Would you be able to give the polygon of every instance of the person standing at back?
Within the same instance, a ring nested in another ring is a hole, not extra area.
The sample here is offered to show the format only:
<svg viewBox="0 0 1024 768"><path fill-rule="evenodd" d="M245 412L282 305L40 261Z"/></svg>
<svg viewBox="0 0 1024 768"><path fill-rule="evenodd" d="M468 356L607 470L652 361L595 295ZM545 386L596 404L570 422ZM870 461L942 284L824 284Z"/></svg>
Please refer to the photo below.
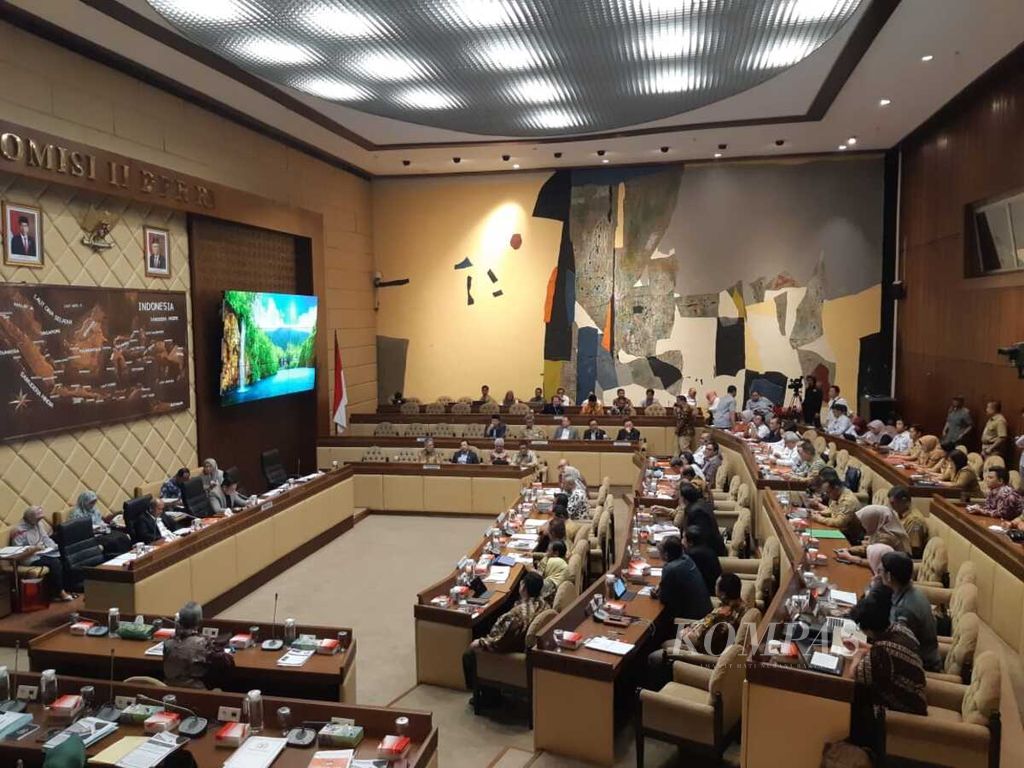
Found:
<svg viewBox="0 0 1024 768"><path fill-rule="evenodd" d="M812 426L816 428L820 428L821 422L820 418L823 401L823 395L815 375L807 375L806 382L801 404L802 415L805 424Z"/></svg>
<svg viewBox="0 0 1024 768"><path fill-rule="evenodd" d="M987 457L996 455L1005 457L1006 450L1009 442L1009 431L1007 421L1001 412L1002 408L1001 401L993 400L986 403L986 412L988 419L983 429L981 440L981 453L983 457Z"/></svg>
<svg viewBox="0 0 1024 768"><path fill-rule="evenodd" d="M708 392L709 409L712 419L712 426L717 428L732 429L735 420L736 404L735 395L737 390L735 386L730 385L725 396L719 397L714 391Z"/></svg>
<svg viewBox="0 0 1024 768"><path fill-rule="evenodd" d="M973 429L973 420L969 411L965 406L965 399L961 396L953 396L941 437L941 443L961 444L966 439Z"/></svg>

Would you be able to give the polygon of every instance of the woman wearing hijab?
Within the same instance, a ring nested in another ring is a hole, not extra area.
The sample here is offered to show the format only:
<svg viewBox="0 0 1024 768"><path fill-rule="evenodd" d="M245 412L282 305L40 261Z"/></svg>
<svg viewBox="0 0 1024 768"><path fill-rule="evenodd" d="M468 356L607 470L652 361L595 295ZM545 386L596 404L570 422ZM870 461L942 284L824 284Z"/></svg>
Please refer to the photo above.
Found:
<svg viewBox="0 0 1024 768"><path fill-rule="evenodd" d="M203 461L201 478L203 483L204 490L209 493L211 486L220 486L223 482L223 473L218 467L216 460L211 457Z"/></svg>
<svg viewBox="0 0 1024 768"><path fill-rule="evenodd" d="M867 565L867 549L872 544L885 544L895 551L911 554L910 540L896 513L887 507L880 505L869 505L857 510L856 515L865 533L862 543L858 546L837 550L837 557L846 562L863 565Z"/></svg>
<svg viewBox="0 0 1024 768"><path fill-rule="evenodd" d="M21 561L20 565L34 565L43 566L49 569L47 579L53 602L68 602L74 599L73 595L66 590L64 574L57 544L51 537L44 526L45 513L41 506L33 506L24 511L22 520L11 532L10 543L14 546L32 548L35 553L25 560Z"/></svg>
<svg viewBox="0 0 1024 768"><path fill-rule="evenodd" d="M718 556L724 556L727 551L712 507L709 502L705 501L699 490L691 484L682 484L680 488L680 497L685 506L677 513L674 523L683 531L692 527L698 529L700 540Z"/></svg>
<svg viewBox="0 0 1024 768"><path fill-rule="evenodd" d="M870 591L880 586L883 586L882 575L882 558L894 549L887 544L878 543L869 545L866 549L866 562L872 573L873 577L868 586L866 591Z"/></svg>
<svg viewBox="0 0 1024 768"><path fill-rule="evenodd" d="M89 519L92 524L94 536L106 556L112 557L127 552L132 546L130 538L125 533L112 530L110 525L113 515L102 516L98 507L98 496L93 492L88 490L81 493L77 499L76 506L69 511L68 520Z"/></svg>
<svg viewBox="0 0 1024 768"><path fill-rule="evenodd" d="M867 430L862 439L865 444L872 445L878 445L885 433L885 424L880 420L876 419L867 423Z"/></svg>

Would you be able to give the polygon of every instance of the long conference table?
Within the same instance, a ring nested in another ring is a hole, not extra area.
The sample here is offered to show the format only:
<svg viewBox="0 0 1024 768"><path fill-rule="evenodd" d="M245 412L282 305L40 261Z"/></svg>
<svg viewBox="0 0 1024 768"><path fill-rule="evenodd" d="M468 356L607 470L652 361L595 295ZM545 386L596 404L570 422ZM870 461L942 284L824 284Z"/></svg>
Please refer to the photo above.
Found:
<svg viewBox="0 0 1024 768"><path fill-rule="evenodd" d="M242 692L257 688L266 694L338 702L356 702L356 642L351 629L300 624L296 628L298 634L311 634L320 639L334 639L342 631L348 639L347 647L333 655L314 654L300 667L281 667L276 662L288 649L270 652L254 647L236 651L233 656L234 665L221 670L217 684L226 690ZM163 679L163 657L146 654L159 640L135 640L109 636L101 637L72 635L69 622L32 639L29 644L30 669L37 672L53 668L64 674L87 676L113 673L114 679L123 680L136 675ZM210 619L203 622L204 631L215 631L217 640L226 642L234 635L248 632L252 626L259 626L259 640L283 636L283 627L252 621ZM81 617L105 626L107 614L85 612ZM161 617L165 627L173 627L173 617ZM146 621L151 623L155 617L147 616ZM127 616L122 620L131 621L133 617Z"/></svg>
<svg viewBox="0 0 1024 768"><path fill-rule="evenodd" d="M334 703L265 695L263 700L264 728L261 736L282 737L282 731L277 715L279 708L287 707L290 712L289 728L311 723L316 727L335 718L348 718L365 730L363 740L355 749L356 759L373 759L377 757L376 746L384 736L397 734L397 719L406 717L407 723L402 726L411 743L403 761L390 764L407 768L437 768L438 731L429 712ZM176 697L176 704L208 719L210 724L204 734L187 742L180 749L191 754L198 768L220 768L236 750L216 746L214 735L222 723L217 721L222 708L240 709L243 698L237 694L114 682L112 696L133 700L140 695L159 700L169 694ZM44 762L43 737L50 729L60 727L39 702L32 702L26 709L39 729L19 740L0 740L0 765L14 767L20 759L26 768L41 768ZM97 705L110 699L111 687L107 680L97 677L80 677L58 674L58 694L78 694L83 686L94 686ZM93 758L127 737L146 737L142 724L119 723L116 731L86 748L87 757ZM329 748L313 746L307 748L285 747L273 762L274 768L307 768L315 751ZM22 672L17 678L17 684L39 686L39 674Z"/></svg>

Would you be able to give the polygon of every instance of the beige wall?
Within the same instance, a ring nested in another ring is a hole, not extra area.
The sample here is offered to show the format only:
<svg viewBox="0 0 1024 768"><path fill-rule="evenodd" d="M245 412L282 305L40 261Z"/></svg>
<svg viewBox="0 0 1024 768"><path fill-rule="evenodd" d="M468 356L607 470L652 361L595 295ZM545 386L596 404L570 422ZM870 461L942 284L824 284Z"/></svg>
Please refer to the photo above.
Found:
<svg viewBox="0 0 1024 768"><path fill-rule="evenodd" d="M336 329L342 348L351 410L370 411L376 407L376 370L375 319L372 306L373 251L370 182L319 161L168 94L6 24L0 22L0 80L11 85L0 92L0 112L6 120L105 149L323 214L326 269L323 306L330 338ZM333 383L333 343L330 350L323 380ZM329 425L318 426L326 434Z"/></svg>
<svg viewBox="0 0 1024 768"><path fill-rule="evenodd" d="M561 223L531 216L538 191L550 173L493 175L476 178L447 178L381 181L373 183L374 241L378 266L386 280L410 277L410 285L381 290L378 334L410 339L404 391L427 401L441 395L475 395L480 384L487 383L497 398L509 389L527 398L542 383L545 299L547 282L556 264ZM474 306L467 306L466 276L472 274ZM508 246L513 233L522 234L523 244L517 251ZM455 270L453 266L467 257L474 263L471 269ZM493 286L486 272L490 268L499 279ZM502 289L504 296L493 298L494 289Z"/></svg>
<svg viewBox="0 0 1024 768"><path fill-rule="evenodd" d="M155 289L188 292L189 271L185 215L171 210L102 197L54 184L40 182L0 171L0 200L39 206L43 212L44 268L0 266L0 279L11 282ZM17 523L27 505L41 504L48 513L68 510L81 491L89 489L98 493L102 510L119 509L136 485L166 476L181 466L196 466L196 430L191 328L191 306L189 301L190 408L186 411L0 445L0 525ZM76 219L96 201L118 218L110 236L114 247L97 255L80 243L82 233ZM145 277L143 255L143 225L165 228L170 232L171 277L167 279Z"/></svg>

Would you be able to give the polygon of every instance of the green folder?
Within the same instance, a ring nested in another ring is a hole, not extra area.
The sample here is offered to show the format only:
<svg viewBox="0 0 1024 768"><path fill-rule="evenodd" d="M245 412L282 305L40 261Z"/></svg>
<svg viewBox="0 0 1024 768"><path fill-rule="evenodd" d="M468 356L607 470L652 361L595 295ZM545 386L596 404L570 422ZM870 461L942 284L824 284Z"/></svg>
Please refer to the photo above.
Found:
<svg viewBox="0 0 1024 768"><path fill-rule="evenodd" d="M827 528L825 529L815 529L813 528L808 530L809 535L813 538L822 539L845 539L844 535L840 530Z"/></svg>

